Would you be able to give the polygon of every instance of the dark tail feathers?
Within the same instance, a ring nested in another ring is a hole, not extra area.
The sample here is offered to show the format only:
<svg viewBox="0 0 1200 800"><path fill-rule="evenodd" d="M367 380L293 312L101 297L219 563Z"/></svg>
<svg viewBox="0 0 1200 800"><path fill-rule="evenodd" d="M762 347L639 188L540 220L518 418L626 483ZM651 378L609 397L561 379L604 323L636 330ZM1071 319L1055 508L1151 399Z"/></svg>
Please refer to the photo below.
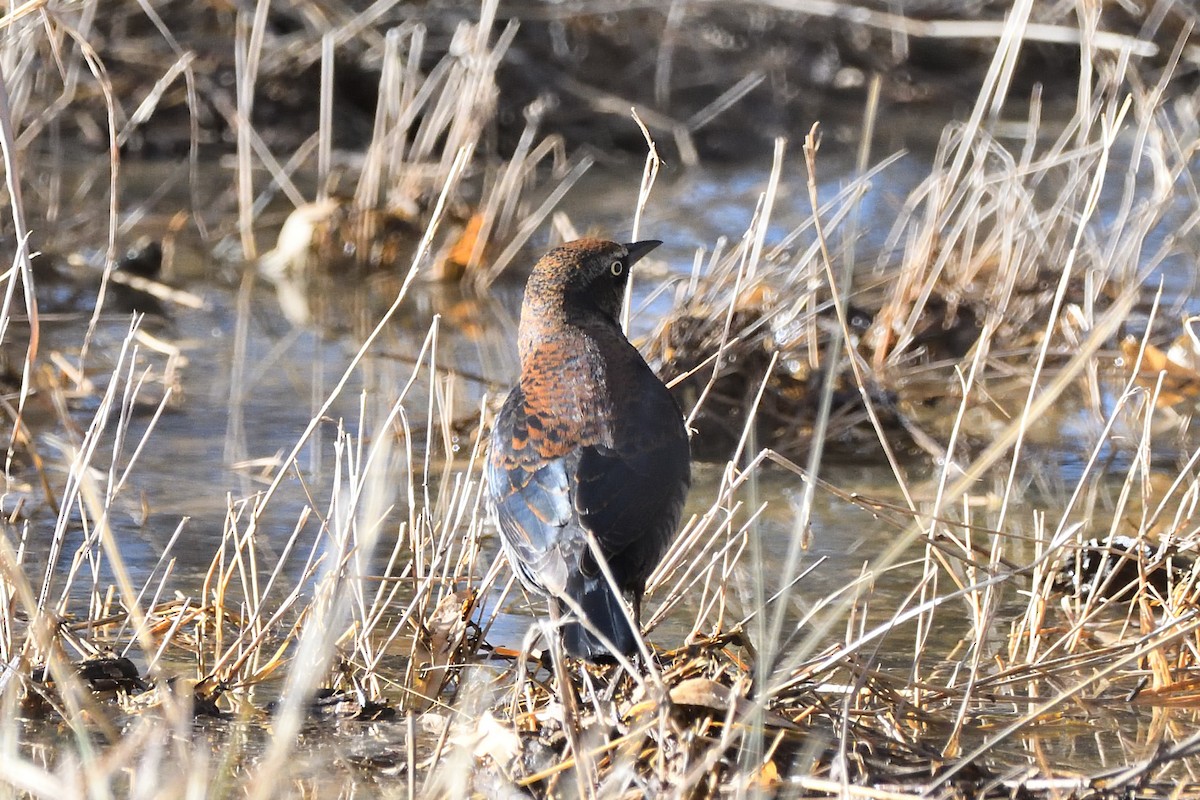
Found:
<svg viewBox="0 0 1200 800"><path fill-rule="evenodd" d="M630 657L637 649L637 634L631 627L621 606L622 602L613 592L603 575L592 577L577 575L574 580L568 581L567 593L582 610L593 628L609 640L620 654ZM581 622L570 621L563 626L563 646L568 655L594 663L610 663L615 660L608 647ZM562 611L569 614L569 609L563 607Z"/></svg>

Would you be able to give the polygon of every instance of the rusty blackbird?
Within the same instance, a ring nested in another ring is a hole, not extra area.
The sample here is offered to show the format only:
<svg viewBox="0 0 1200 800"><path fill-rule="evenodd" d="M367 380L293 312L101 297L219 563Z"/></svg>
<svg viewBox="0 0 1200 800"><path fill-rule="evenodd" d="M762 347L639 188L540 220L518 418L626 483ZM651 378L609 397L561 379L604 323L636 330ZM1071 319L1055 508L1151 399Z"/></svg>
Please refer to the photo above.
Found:
<svg viewBox="0 0 1200 800"><path fill-rule="evenodd" d="M501 409L492 434L486 476L505 552L515 572L528 589L549 596L559 616L577 608L588 622L570 616L561 631L566 653L595 663L613 659L597 632L623 655L636 651L636 634L588 544L587 533L592 533L620 591L633 602L633 620L638 620L645 583L675 535L690 482L689 438L679 406L619 327L618 316L631 266L661 242L647 241L625 244L583 238L554 249L538 260L527 283L519 325L520 379Z"/></svg>

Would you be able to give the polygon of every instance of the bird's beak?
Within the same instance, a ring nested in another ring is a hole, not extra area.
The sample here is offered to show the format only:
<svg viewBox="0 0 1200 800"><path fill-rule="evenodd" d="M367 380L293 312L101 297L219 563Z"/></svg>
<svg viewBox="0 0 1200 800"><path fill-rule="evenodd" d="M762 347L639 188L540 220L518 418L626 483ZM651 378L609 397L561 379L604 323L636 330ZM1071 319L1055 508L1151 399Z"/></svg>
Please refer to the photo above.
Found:
<svg viewBox="0 0 1200 800"><path fill-rule="evenodd" d="M663 243L658 240L645 240L638 242L623 244L628 253L627 263L630 267L651 251Z"/></svg>

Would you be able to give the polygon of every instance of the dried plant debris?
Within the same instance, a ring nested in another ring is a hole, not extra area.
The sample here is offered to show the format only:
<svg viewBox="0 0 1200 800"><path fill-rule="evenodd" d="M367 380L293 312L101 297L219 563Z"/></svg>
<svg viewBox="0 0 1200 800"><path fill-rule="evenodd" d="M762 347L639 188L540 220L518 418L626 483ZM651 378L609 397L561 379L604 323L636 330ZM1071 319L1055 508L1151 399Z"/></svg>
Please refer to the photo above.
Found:
<svg viewBox="0 0 1200 800"><path fill-rule="evenodd" d="M375 722L393 720L398 716L397 708L387 703L367 699L359 690L343 690L325 687L318 689L307 708L308 719L313 722L343 721L364 722ZM265 705L265 710L268 714L275 713L279 707L278 701L274 701Z"/></svg>
<svg viewBox="0 0 1200 800"><path fill-rule="evenodd" d="M968 355L980 336L982 324L979 314L973 306L957 300L952 301L939 294L933 294L916 308L906 348L913 356L909 363L959 361ZM880 359L895 354L895 348L901 339L901 334L894 329L873 331L869 341L873 355Z"/></svg>
<svg viewBox="0 0 1200 800"><path fill-rule="evenodd" d="M881 456L881 439L899 456L922 454L943 458L945 445L953 437L964 453L983 447L1017 413L1028 389L1029 366L1049 334L1054 345L1046 351L1045 365L1064 365L1118 296L1118 281L1076 269L1064 283L1028 255L999 252L1000 228L989 229L982 243L970 248L933 236L924 251L914 243L899 267L881 271L859 270L861 287L849 302L812 277L805 289L790 295L778 288L799 281L804 272L779 248L763 253L761 263L746 265L747 252L737 251L716 260L703 277L695 277L645 346L690 418L698 458L726 458L738 448L769 447L791 458L807 452L817 426L827 377L831 383L830 414L823 436L831 456ZM964 376L978 367L975 380L987 386L987 401L972 398L960 419ZM1134 299L1141 291L1126 278L1119 282ZM834 300L845 305L839 316Z"/></svg>
<svg viewBox="0 0 1200 800"><path fill-rule="evenodd" d="M109 654L67 663L71 678L99 699L113 701L127 714L140 714L161 707L170 695L173 703L186 703L195 717L229 718L232 713L223 698L228 698L231 686L214 679L195 680L176 675L164 676L152 680L142 677L138 667L128 658ZM351 687L347 689L332 687L319 687L306 708L307 717L312 722L333 721L379 722L395 719L398 714L396 706L384 700L370 698L361 684L351 676ZM60 688L51 671L44 666L35 666L27 675L21 706L23 715L33 719L61 715ZM259 713L243 699L237 699L234 706L243 715L249 711L261 716L274 714L279 708L278 701L266 702ZM346 676L335 671L331 677L338 682L345 682Z"/></svg>
<svg viewBox="0 0 1200 800"><path fill-rule="evenodd" d="M1064 591L1086 595L1094 592L1099 597L1110 599L1135 597L1139 587L1149 587L1161 598L1167 597L1173 587L1189 580L1195 565L1195 557L1155 546L1146 540L1118 534L1104 541L1092 539L1084 543L1061 567L1055 577L1055 584Z"/></svg>
<svg viewBox="0 0 1200 800"><path fill-rule="evenodd" d="M111 654L100 654L94 657L63 664L69 675L69 680L75 681L98 698L123 702L128 698L141 695L151 690L151 684L142 678L136 665L128 658ZM30 669L23 684L24 692L21 701L21 713L29 719L40 719L63 714L63 705L59 696L61 688L52 671L43 664Z"/></svg>
<svg viewBox="0 0 1200 800"><path fill-rule="evenodd" d="M1161 409L1172 409L1180 413L1187 413L1195 409L1200 398L1200 339L1195 329L1200 317L1188 317L1183 322L1183 331L1165 351L1149 342L1143 343L1130 335L1121 341L1120 349L1125 368L1137 385L1152 392L1155 404Z"/></svg>
<svg viewBox="0 0 1200 800"><path fill-rule="evenodd" d="M399 269L406 260L410 260L424 228L415 218L416 209L382 210L357 207L351 198L329 198L299 207L291 212L279 232L275 247L260 258L258 268L260 274L271 281L303 277L323 270L338 274L354 268L371 269Z"/></svg>
<svg viewBox="0 0 1200 800"><path fill-rule="evenodd" d="M947 762L936 753L904 735L897 719L883 725L868 712L846 726L840 712L845 690L810 680L793 681L786 690L766 699L754 697L753 661L740 632L697 640L678 650L655 654L660 678L633 677L615 668L580 667L568 688L572 702L561 703L563 688L535 682L515 689L516 715L506 719L510 703L506 699L482 717L477 727L451 738L467 748L477 764L473 789L529 790L536 796L561 796L583 779L607 792L619 786L645 797L671 792L694 797L720 797L723 787L739 785L772 792L789 787L819 791L845 781L854 786L889 787L901 793L933 789L969 794L995 780L997 789L972 796L1010 797L1012 791L980 765L965 771L949 785L940 785L938 776ZM753 757L745 750L751 730L762 735L760 753ZM854 704L871 707L872 682L865 682ZM880 702L895 707L890 691L881 686ZM887 714L882 704L872 713Z"/></svg>
<svg viewBox="0 0 1200 800"><path fill-rule="evenodd" d="M887 105L942 103L951 98L972 99L994 52L994 40L931 35L942 28L971 23L977 31L996 29L1012 4L997 2L906 2L901 6L876 0L822 6L751 2L687 7L640 5L592 8L587 4L530 10L527 3L508 4L504 10L522 19L520 35L514 40L515 61L500 73L504 95L525 101L549 92L557 100L547 123L573 140L589 141L605 151L640 149L637 133L595 123L598 110L617 115L636 104L656 135L675 146L685 162L693 153L735 159L781 135L794 137L817 119L836 132L850 109L856 109L874 75L880 78L880 94ZM1047 85L1046 95L1073 88L1078 78L1078 46L1066 41L1025 43L1015 63L1010 90L1024 100L1034 84ZM1194 11L1175 2L1168 10L1143 4L1105 4L1101 31L1151 38L1161 59L1196 16ZM1032 14L1037 22L1068 27L1074 23L1064 6L1037 3ZM860 119L854 114L842 135L856 141ZM1118 57L1114 50L1096 53L1100 61ZM893 47L895 35L904 37L905 47Z"/></svg>
<svg viewBox="0 0 1200 800"><path fill-rule="evenodd" d="M987 321L991 326L987 355L993 362L1006 361L1022 365L1045 337L1047 322L1063 279L1061 308L1055 327L1069 337L1086 305L1091 315L1102 313L1120 293L1118 281L1077 267L1069 273L1039 268L1039 259L1009 253L1007 263L998 250L1001 227L989 233L985 242L972 248L946 243L936 235L927 254L918 247L905 254L906 261L887 284L889 288L871 330L863 336L864 349L872 364L911 367L930 363L948 365L962 363L972 353ZM1051 356L1060 358L1062 354L1052 350ZM986 218L972 222L982 224Z"/></svg>
<svg viewBox="0 0 1200 800"><path fill-rule="evenodd" d="M93 692L100 694L123 692L133 694L144 692L150 687L141 677L138 669L130 659L120 656L106 655L71 663L71 668L76 676ZM29 677L33 682L49 688L53 687L54 681L44 666L32 669Z"/></svg>
<svg viewBox="0 0 1200 800"><path fill-rule="evenodd" d="M750 447L769 447L790 458L809 451L832 356L829 350L833 328L839 324L828 302L817 315L787 316L780 314L775 293L748 292L728 315L717 309L693 308L673 315L662 324L648 347L677 400L691 417L693 455L704 460L722 460L729 457L749 433ZM868 370L864 373L867 389L861 391L853 369L844 352L838 352L824 447L834 456L880 455L879 440L863 400L867 397L885 433L901 449L917 452L896 408L896 395L876 383ZM851 347L871 324L871 313L852 305L847 310Z"/></svg>
<svg viewBox="0 0 1200 800"><path fill-rule="evenodd" d="M222 698L229 689L227 685L211 680L198 680L180 675L169 675L157 679L148 686L146 691L140 694L123 695L118 698L122 709L130 715L143 714L154 709L160 709L166 706L185 709L196 719L230 719L235 715L230 711L228 702L223 702Z"/></svg>
<svg viewBox="0 0 1200 800"><path fill-rule="evenodd" d="M408 270L430 218L431 209L426 201L387 209L361 208L350 198L332 197L299 207L290 213L280 230L275 247L259 258L258 270L263 277L274 282L288 278L294 279L323 272L340 275L359 270ZM456 282L462 278L473 259L483 223L482 214L456 205L449 210L439 229L439 238L433 250L436 254L429 272L431 280Z"/></svg>
<svg viewBox="0 0 1200 800"><path fill-rule="evenodd" d="M455 668L463 664L467 653L475 652L478 647L479 627L471 618L475 610L477 592L471 588L447 594L441 598L427 620L421 624L413 643L413 650L408 666L405 684L411 693L408 706L411 710L424 711L433 706L443 691Z"/></svg>
<svg viewBox="0 0 1200 800"><path fill-rule="evenodd" d="M655 134L690 158L700 154L737 158L750 146L806 128L814 118L845 122L846 137L855 136L861 99L873 75L881 76L883 99L894 105L970 100L987 70L1010 3L909 2L900 7L882 0L860 0L821 9L754 1L676 9L661 5L505 3L498 12L503 23L518 22L498 83L508 101L493 122L495 146L511 149L525 130L519 108L547 97L547 124L574 143L587 143L608 152L643 152L641 135L627 126L596 124L606 114L618 119L636 104ZM229 151L237 139L240 69L233 42L244 19L222 2L172 3L150 15L135 3L121 3L94 20L57 14L88 33L88 42L104 65L110 96L136 100L118 134L122 153L176 158L196 146L208 151ZM420 37L423 47L411 56L420 68L432 71L446 53L464 57L457 28L480 13L475 6L422 7L418 23L412 9L399 4L365 7L346 3L315 14L305 7L271 6L260 29L263 42L250 121L264 145L274 151L298 149L321 124L322 36L336 36L330 102L337 146L360 151L371 141L380 83L388 78L387 31ZM1158 68L1196 14L1188 5L1104 4L1094 60L1113 58L1128 41L1140 56L1153 52L1147 71ZM1079 46L1062 35L1022 47L1010 91L1024 99L1033 83L1049 83L1047 94L1078 80ZM76 92L69 121L89 147L105 148L106 110L101 91ZM1073 15L1058 3L1034 7L1034 22L1067 28L1075 24ZM969 22L985 35L966 37L938 33ZM51 80L37 86L49 106L62 87ZM54 49L47 41L38 57L53 60Z"/></svg>
<svg viewBox="0 0 1200 800"><path fill-rule="evenodd" d="M107 275L104 253L91 242L64 253L45 250L34 255L32 261L40 313L49 315L51 324L84 319L95 310L102 281L107 281L103 311L125 320L132 312L141 315L140 328L160 331L166 327L173 312L182 309L201 309L205 301L190 292L172 285L163 278L164 248L162 236L142 235L131 241L117 257Z"/></svg>

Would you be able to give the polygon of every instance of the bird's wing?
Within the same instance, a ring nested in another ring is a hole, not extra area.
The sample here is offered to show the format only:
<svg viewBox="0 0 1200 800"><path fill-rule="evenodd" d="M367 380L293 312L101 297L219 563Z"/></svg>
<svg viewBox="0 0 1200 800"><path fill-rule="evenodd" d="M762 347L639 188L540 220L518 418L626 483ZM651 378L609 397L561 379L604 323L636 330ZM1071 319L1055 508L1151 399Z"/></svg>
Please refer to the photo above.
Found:
<svg viewBox="0 0 1200 800"><path fill-rule="evenodd" d="M570 498L572 478L578 453L546 459L530 439L525 400L522 390L518 386L510 393L496 421L486 470L489 492L495 506L502 539L513 567L527 586L556 595L564 592L568 569L568 550L573 547L577 550L582 544Z"/></svg>
<svg viewBox="0 0 1200 800"><path fill-rule="evenodd" d="M655 387L639 394L639 403L623 417L614 432L616 439L613 447L597 444L582 448L576 478L575 506L584 527L594 532L607 558L611 560L630 548L633 564L647 563L647 574L661 557L675 532L690 482L689 445L681 414L673 399L655 377Z"/></svg>

